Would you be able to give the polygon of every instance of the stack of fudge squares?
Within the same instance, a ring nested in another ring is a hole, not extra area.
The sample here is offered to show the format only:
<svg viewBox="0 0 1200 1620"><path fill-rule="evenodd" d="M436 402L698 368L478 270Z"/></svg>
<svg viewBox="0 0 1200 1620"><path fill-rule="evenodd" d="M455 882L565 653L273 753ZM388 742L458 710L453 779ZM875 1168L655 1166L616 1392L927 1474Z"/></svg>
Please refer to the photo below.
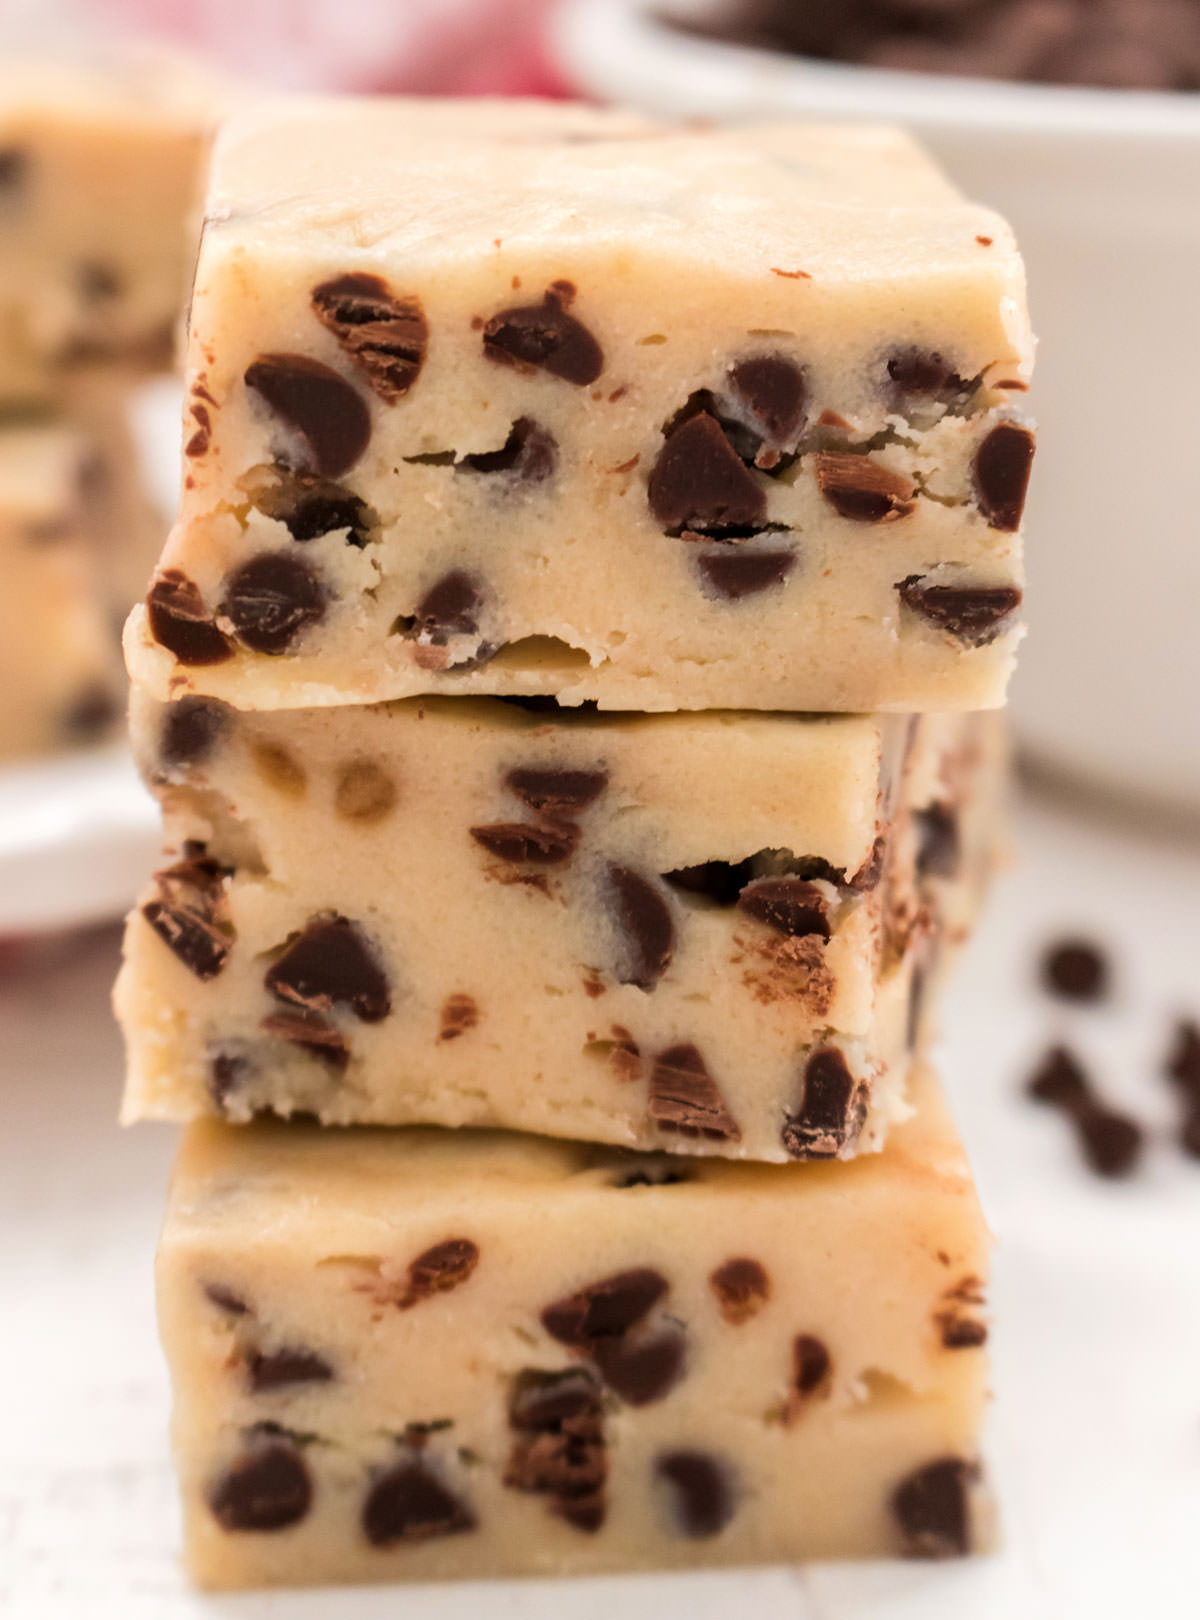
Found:
<svg viewBox="0 0 1200 1620"><path fill-rule="evenodd" d="M191 1571L206 1586L605 1571L886 1554L959 1555L986 1540L978 1430L986 1395L986 1234L965 1157L925 1057L937 993L978 909L994 859L1005 744L1000 707L1021 627L1020 521L1034 438L1019 412L1032 358L1021 264L1006 224L962 198L906 137L880 128L680 129L566 105L299 101L243 112L218 136L191 312L182 514L127 636L138 760L164 811L167 860L130 920L117 1000L130 1052L125 1117L188 1121L159 1255L159 1295Z"/></svg>

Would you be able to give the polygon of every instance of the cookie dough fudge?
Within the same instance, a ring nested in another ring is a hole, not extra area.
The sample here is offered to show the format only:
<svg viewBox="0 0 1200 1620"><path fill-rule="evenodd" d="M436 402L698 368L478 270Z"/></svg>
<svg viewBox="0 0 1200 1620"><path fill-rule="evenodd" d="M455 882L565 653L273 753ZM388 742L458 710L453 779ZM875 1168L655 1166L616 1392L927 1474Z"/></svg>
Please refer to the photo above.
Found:
<svg viewBox="0 0 1200 1620"><path fill-rule="evenodd" d="M323 1131L302 1126L191 1126L174 1175L158 1264L159 1322L175 1385L174 1442L183 1491L187 1560L195 1580L212 1587L653 1569L855 1556L965 1554L987 1538L976 1445L985 1389L987 1237L961 1147L930 1075L918 1076L916 1116L895 1132L884 1154L850 1164L777 1167L673 1159L496 1133Z"/></svg>
<svg viewBox="0 0 1200 1620"><path fill-rule="evenodd" d="M812 717L728 713L640 716L533 710L493 699L404 700L371 708L247 713L192 696L164 706L136 692L132 719L141 768L163 802L169 859L130 918L117 1003L129 1045L125 1119L310 1112L326 1123L494 1125L639 1147L778 1160L851 1154L877 1145L905 1105L905 1072L938 954L965 933L991 860L1000 716Z"/></svg>
<svg viewBox="0 0 1200 1620"><path fill-rule="evenodd" d="M486 104L466 119L455 104L301 102L232 119L217 144L191 309L183 507L152 590L128 627L127 655L138 679L160 697L208 693L244 709L372 702L426 692L532 694L623 709L927 710L999 706L1020 632L1022 510L1034 436L1020 409L1032 361L1022 266L1008 226L963 198L904 135L884 129L785 125L728 131L637 128L625 116Z"/></svg>

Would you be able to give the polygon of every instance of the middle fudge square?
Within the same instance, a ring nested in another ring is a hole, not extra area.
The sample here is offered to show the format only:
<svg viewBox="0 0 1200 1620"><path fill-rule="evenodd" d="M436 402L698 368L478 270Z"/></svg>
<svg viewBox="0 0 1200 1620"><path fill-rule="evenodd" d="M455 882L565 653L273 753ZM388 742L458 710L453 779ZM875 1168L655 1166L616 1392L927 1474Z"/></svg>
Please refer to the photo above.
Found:
<svg viewBox="0 0 1200 1620"><path fill-rule="evenodd" d="M905 1076L932 979L968 926L991 859L992 814L1003 747L1000 716L823 717L759 714L610 715L470 698L411 700L371 707L247 713L195 695L164 706L136 692L132 720L142 770L163 803L170 860L130 919L117 1001L130 1048L125 1118L311 1113L326 1123L489 1125L635 1147L766 1160L845 1156L880 1145L890 1123L906 1114Z"/></svg>

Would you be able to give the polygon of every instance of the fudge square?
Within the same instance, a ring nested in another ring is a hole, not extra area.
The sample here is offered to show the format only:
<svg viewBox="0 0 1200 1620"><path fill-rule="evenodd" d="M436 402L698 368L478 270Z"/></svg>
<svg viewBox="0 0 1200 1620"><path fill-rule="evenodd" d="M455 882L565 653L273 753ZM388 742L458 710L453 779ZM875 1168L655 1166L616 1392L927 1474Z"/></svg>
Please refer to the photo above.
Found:
<svg viewBox="0 0 1200 1620"><path fill-rule="evenodd" d="M957 1555L979 1546L988 1526L976 1456L985 1389L987 1237L966 1162L931 1075L914 1079L918 1108L881 1154L846 1165L769 1166L673 1159L494 1132L322 1130L301 1125L197 1123L188 1130L173 1179L158 1264L159 1319L175 1391L173 1434L183 1493L187 1558L194 1579L210 1587L601 1571L892 1554Z"/></svg>
<svg viewBox="0 0 1200 1620"><path fill-rule="evenodd" d="M650 128L619 114L531 106L303 101L233 118L217 142L191 310L183 508L145 607L131 618L127 652L137 678L162 696L207 692L244 708L372 702L426 692L548 695L632 710L725 707L860 711L997 707L1020 633L1022 507L1034 436L1018 412L1032 360L1021 262L1007 225L963 199L906 136L886 129L795 125L726 131Z"/></svg>
<svg viewBox="0 0 1200 1620"><path fill-rule="evenodd" d="M647 1148L767 1159L844 1155L879 1145L891 1120L904 1114L907 1061L940 967L967 930L990 868L1003 739L1000 714L872 717L710 713L637 716L526 708L497 699L422 699L364 708L240 712L195 695L164 706L135 690L132 725L140 767L163 803L169 859L130 918L116 1001L129 1047L125 1119L312 1113L328 1124L492 1125Z"/></svg>

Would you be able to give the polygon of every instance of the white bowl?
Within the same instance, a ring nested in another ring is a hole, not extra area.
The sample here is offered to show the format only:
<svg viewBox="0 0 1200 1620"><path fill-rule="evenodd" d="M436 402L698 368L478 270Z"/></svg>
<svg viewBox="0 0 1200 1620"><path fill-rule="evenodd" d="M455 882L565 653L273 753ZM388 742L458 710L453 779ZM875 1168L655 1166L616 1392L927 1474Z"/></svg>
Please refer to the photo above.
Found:
<svg viewBox="0 0 1200 1620"><path fill-rule="evenodd" d="M1033 318L1042 340L1032 404L1040 423L1039 455L1030 502L1028 637L1013 697L1021 742L1035 763L1116 792L1200 812L1200 206L1200 95L1061 88L880 71L790 57L689 36L655 20L653 0L565 0L555 28L560 65L578 88L666 115L738 120L789 116L898 122L916 131L968 193L1010 217L1028 261Z"/></svg>

